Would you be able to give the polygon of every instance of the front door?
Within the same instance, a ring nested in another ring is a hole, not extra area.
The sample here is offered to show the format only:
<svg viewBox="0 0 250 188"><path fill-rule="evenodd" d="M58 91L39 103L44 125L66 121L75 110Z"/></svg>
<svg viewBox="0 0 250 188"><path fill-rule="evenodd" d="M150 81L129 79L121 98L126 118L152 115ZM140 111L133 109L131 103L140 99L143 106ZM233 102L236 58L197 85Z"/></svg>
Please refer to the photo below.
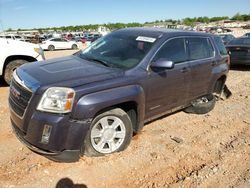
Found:
<svg viewBox="0 0 250 188"><path fill-rule="evenodd" d="M151 118L158 114L160 114L172 109L180 106L185 105L189 89L190 81L190 69L188 59L188 54L186 48L186 42L184 38L175 38L167 41L161 48L157 53L153 59L152 63L160 59L168 60L169 61L173 61L175 65L173 69L158 69L158 70L150 68L146 84L147 91L146 104L146 119Z"/></svg>

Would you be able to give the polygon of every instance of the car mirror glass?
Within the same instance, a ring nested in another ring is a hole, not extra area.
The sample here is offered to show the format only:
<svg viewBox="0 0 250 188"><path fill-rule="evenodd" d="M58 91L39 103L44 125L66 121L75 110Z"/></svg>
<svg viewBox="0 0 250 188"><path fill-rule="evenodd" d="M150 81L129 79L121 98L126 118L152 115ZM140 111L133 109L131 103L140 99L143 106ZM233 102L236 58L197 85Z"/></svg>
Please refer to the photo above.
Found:
<svg viewBox="0 0 250 188"><path fill-rule="evenodd" d="M175 62L164 59L160 59L156 60L156 61L152 63L151 68L159 68L166 69L170 69L174 68L174 63Z"/></svg>

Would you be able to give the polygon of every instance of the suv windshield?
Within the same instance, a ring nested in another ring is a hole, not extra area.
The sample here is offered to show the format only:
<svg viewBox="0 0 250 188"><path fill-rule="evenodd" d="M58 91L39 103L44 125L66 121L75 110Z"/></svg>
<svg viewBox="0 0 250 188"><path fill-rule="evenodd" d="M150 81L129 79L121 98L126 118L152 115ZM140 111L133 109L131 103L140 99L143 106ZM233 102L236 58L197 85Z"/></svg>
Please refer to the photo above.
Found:
<svg viewBox="0 0 250 188"><path fill-rule="evenodd" d="M93 43L87 48L81 52L79 56L84 59L101 63L106 66L119 68L124 69L129 69L137 65L144 58L147 53L151 48L156 39L154 38L138 36L124 35L114 33L103 37Z"/></svg>

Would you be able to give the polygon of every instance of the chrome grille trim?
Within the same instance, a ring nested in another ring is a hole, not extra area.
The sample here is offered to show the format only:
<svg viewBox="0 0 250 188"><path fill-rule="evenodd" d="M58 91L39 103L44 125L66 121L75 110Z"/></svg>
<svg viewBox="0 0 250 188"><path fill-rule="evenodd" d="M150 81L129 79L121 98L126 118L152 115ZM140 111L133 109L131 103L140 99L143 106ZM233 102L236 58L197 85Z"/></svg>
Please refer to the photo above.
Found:
<svg viewBox="0 0 250 188"><path fill-rule="evenodd" d="M20 79L18 75L17 76L16 71L14 71L13 76L13 77L16 82L27 90L31 92L32 94L32 90L26 86L24 81Z"/></svg>
<svg viewBox="0 0 250 188"><path fill-rule="evenodd" d="M18 76L16 73L14 75L13 73L13 78L11 82L10 88L9 99L9 106L11 111L21 119L24 117L26 111L33 94L32 90L30 90Z"/></svg>

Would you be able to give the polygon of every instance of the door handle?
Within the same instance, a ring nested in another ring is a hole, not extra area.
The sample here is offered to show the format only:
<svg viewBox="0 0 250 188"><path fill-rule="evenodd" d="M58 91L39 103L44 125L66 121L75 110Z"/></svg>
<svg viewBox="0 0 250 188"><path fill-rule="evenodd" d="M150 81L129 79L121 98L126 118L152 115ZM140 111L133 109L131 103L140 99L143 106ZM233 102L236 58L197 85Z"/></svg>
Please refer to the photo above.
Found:
<svg viewBox="0 0 250 188"><path fill-rule="evenodd" d="M190 70L186 67L185 67L181 69L181 72L184 73L188 72Z"/></svg>

